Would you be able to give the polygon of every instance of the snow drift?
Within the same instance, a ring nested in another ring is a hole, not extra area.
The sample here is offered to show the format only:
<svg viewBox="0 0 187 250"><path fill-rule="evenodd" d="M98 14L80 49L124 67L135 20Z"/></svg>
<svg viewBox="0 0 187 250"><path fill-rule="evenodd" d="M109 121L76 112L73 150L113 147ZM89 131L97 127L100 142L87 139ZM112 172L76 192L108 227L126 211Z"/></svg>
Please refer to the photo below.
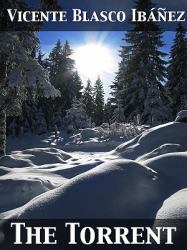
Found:
<svg viewBox="0 0 187 250"><path fill-rule="evenodd" d="M187 198L186 200L187 194L187 188L182 190L181 190L174 194L166 200L165 201L163 204L163 205L158 212L156 216L156 219L187 219Z"/></svg>
<svg viewBox="0 0 187 250"><path fill-rule="evenodd" d="M124 143L111 152L95 152L95 144L92 152L72 152L68 154L59 149L52 148L32 149L28 150L16 151L10 155L0 159L0 197L4 204L4 208L0 209L7 212L0 214L1 218L6 218L10 217L17 218L156 218L184 218L186 215L186 202L184 201L187 185L186 177L187 173L187 123L183 122L174 122L155 127L148 130L130 141ZM11 197L11 188L7 188L6 185L14 188L15 192ZM86 139L90 135L90 131L86 131L84 135ZM15 202L14 197L19 197ZM23 187L24 192L20 191ZM9 195L10 199L6 199Z"/></svg>
<svg viewBox="0 0 187 250"><path fill-rule="evenodd" d="M45 182L38 178L27 178L25 179L1 179L0 182L0 195L1 205L0 212L5 212L3 211L9 210L22 205L31 200L32 198L52 189L53 185L49 182Z"/></svg>
<svg viewBox="0 0 187 250"><path fill-rule="evenodd" d="M187 152L177 152L175 153L170 153L159 156L156 157L151 159L144 162L145 165L156 171L160 179L165 187L164 188L165 192L167 189L170 195L175 192L183 188L187 187Z"/></svg>
<svg viewBox="0 0 187 250"><path fill-rule="evenodd" d="M158 183L155 172L149 169L144 166L129 160L119 160L103 164L86 173L74 178L65 185L53 191L47 192L47 193L36 198L23 207L17 214L18 218L98 218L141 218L153 216L155 205L159 201Z"/></svg>
<svg viewBox="0 0 187 250"><path fill-rule="evenodd" d="M118 147L114 151L114 153L118 153L121 157L131 159L137 159L137 158L149 153L165 144L176 144L180 145L182 149L187 149L187 123L173 122L169 123L152 128L146 131L139 136L129 142L123 144Z"/></svg>

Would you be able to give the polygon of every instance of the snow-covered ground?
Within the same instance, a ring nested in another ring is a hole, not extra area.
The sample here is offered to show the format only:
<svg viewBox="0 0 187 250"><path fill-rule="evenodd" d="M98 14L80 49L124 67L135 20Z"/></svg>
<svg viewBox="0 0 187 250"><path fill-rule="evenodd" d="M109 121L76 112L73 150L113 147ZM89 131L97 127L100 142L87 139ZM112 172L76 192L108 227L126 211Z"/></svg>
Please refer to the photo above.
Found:
<svg viewBox="0 0 187 250"><path fill-rule="evenodd" d="M8 145L9 155L0 158L0 218L7 218L131 218L187 218L186 190L187 186L187 123L178 121L148 129L128 142L126 136L106 135L106 128L99 137L97 128L84 130L71 137L60 134L35 136L27 136L20 138L8 138Z"/></svg>

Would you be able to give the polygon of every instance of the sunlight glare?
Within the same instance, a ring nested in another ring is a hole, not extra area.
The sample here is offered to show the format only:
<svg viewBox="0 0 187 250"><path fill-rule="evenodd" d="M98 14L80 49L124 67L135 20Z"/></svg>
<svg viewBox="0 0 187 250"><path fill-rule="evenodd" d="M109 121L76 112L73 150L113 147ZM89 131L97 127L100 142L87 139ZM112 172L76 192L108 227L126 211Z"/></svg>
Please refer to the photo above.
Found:
<svg viewBox="0 0 187 250"><path fill-rule="evenodd" d="M113 70L114 65L113 64L112 49L104 45L100 44L87 44L76 48L74 51L74 55L73 57L75 61L77 69L80 73L86 75L88 79L89 78L94 78L103 73L111 73Z"/></svg>

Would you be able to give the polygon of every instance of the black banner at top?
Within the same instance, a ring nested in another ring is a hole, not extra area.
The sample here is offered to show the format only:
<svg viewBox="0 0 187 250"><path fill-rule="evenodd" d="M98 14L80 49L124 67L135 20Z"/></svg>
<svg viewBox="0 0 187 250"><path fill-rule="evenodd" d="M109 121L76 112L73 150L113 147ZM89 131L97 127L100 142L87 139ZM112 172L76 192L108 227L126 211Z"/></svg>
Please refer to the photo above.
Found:
<svg viewBox="0 0 187 250"><path fill-rule="evenodd" d="M163 31L174 31L179 23L182 23L185 28L187 28L187 1L185 0L172 1L168 0L163 1L161 0L154 0L148 9L144 9L144 4L138 9L134 0L108 0L110 1L102 0L70 0L48 1L55 4L49 4L45 5L41 3L46 2L46 1L27 0L23 1L1 1L0 26L0 31L22 31L26 30L57 31L125 31L134 28L134 23L137 30L157 30L158 25ZM142 3L147 2L147 0L142 0Z"/></svg>

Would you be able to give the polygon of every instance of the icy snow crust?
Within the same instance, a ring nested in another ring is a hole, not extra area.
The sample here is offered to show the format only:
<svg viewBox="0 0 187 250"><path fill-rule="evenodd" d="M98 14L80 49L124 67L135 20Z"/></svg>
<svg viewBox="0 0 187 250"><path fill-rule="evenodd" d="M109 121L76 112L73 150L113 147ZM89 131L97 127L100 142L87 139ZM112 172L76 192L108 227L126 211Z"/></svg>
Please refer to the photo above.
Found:
<svg viewBox="0 0 187 250"><path fill-rule="evenodd" d="M187 218L187 201L186 197L187 187L187 124L184 122L174 122L151 128L132 140L122 144L112 151L106 152L106 148L97 141L100 152L95 152L96 143L92 144L82 143L80 149L76 146L73 151L73 144L71 147L71 153L66 153L63 149L61 140L56 146L52 144L47 148L43 142L38 143L34 143L33 137L29 147L29 141L27 137L26 149L23 142L21 151L12 151L10 155L0 158L0 218L37 218ZM90 136L92 141L95 134L95 130L91 131L86 130L81 134L87 141ZM43 147L32 147L36 144Z"/></svg>

